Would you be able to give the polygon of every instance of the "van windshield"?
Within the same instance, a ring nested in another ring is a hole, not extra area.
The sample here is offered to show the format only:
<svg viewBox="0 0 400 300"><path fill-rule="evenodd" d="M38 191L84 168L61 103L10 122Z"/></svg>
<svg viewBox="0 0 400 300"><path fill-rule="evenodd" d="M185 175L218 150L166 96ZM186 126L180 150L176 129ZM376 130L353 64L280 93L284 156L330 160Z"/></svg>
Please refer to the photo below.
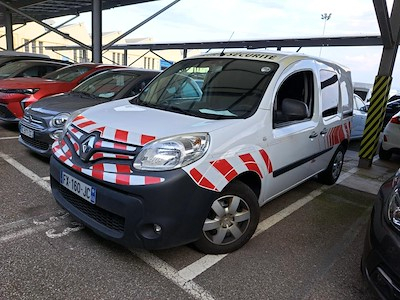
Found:
<svg viewBox="0 0 400 300"><path fill-rule="evenodd" d="M208 58L201 58L184 60L170 67L159 76L136 98L131 101L136 104L209 119L238 118L246 118L252 115L256 111L266 89L278 66L274 63L262 61L226 58Z"/></svg>

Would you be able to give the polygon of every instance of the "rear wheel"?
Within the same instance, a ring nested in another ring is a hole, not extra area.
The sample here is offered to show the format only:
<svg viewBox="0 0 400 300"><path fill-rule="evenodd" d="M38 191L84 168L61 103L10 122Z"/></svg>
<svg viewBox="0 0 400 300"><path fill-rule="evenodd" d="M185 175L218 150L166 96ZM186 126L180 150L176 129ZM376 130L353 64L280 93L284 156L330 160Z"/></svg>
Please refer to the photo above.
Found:
<svg viewBox="0 0 400 300"><path fill-rule="evenodd" d="M243 246L251 237L255 231L259 221L260 210L256 195L247 185L239 181L229 185L212 204L208 215L204 223L200 239L193 244L199 251L210 254L217 254L228 253L236 250Z"/></svg>
<svg viewBox="0 0 400 300"><path fill-rule="evenodd" d="M339 177L342 169L344 158L344 151L345 153L343 146L340 145L336 151L333 157L326 170L322 172L318 175L318 180L323 183L326 184L331 185L335 183Z"/></svg>
<svg viewBox="0 0 400 300"><path fill-rule="evenodd" d="M389 150L384 150L382 147L382 145L380 145L379 151L378 155L379 154L380 159L385 160L390 160L391 156L392 156L392 152Z"/></svg>

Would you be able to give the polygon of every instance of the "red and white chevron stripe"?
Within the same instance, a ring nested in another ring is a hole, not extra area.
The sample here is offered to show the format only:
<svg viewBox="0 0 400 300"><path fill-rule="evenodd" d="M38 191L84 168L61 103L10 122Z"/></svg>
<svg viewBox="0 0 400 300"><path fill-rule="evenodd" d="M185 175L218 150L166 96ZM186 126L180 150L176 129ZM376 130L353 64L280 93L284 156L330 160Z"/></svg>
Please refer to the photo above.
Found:
<svg viewBox="0 0 400 300"><path fill-rule="evenodd" d="M210 161L197 166L188 171L189 174L198 185L204 188L216 191L220 191L231 181L240 174L248 171L255 172L261 179L273 171L272 163L264 149L262 149L249 153L245 153L227 158L214 161Z"/></svg>
<svg viewBox="0 0 400 300"><path fill-rule="evenodd" d="M351 138L350 137L350 122L347 122L342 125L337 126L330 129L325 137L325 143L327 148L332 147L336 145L341 143L343 140Z"/></svg>
<svg viewBox="0 0 400 300"><path fill-rule="evenodd" d="M79 115L74 119L73 124L74 125L88 133L94 132L95 131L99 131L102 138L123 143L131 144L136 145L143 145L155 139L157 137L148 135L116 129L100 124L98 124L93 121L89 120L83 116Z"/></svg>

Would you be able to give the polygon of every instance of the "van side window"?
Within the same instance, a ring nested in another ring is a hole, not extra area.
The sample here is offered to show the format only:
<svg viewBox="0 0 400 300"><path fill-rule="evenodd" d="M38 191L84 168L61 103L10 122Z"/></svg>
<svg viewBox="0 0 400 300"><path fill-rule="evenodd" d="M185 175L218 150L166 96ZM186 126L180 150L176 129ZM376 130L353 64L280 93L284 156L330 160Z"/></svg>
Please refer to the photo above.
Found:
<svg viewBox="0 0 400 300"><path fill-rule="evenodd" d="M320 70L321 85L321 89L322 111L322 116L325 117L334 115L338 113L339 95L339 86L337 74L335 72L327 70Z"/></svg>
<svg viewBox="0 0 400 300"><path fill-rule="evenodd" d="M313 114L314 98L313 74L312 71L302 71L291 75L283 82L277 93L274 105L273 124L274 128L289 125L295 122L310 120Z"/></svg>

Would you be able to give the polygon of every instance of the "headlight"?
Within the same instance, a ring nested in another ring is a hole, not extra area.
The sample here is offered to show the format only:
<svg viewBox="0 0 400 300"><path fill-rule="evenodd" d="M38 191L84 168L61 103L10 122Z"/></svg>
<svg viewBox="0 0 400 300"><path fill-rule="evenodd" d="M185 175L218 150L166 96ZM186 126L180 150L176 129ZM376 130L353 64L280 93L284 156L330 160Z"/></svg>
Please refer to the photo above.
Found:
<svg viewBox="0 0 400 300"><path fill-rule="evenodd" d="M62 127L66 121L67 121L71 114L69 113L60 113L51 119L50 124L53 127Z"/></svg>
<svg viewBox="0 0 400 300"><path fill-rule="evenodd" d="M197 133L193 134L182 135L158 140L146 144L136 158L133 164L134 168L141 170L146 170L161 171L174 169L183 167L196 161L202 157L206 152L209 146L209 135L206 133Z"/></svg>
<svg viewBox="0 0 400 300"><path fill-rule="evenodd" d="M396 229L400 230L400 196L399 191L397 188L392 194L389 201L388 210L388 217L390 221L394 226Z"/></svg>
<svg viewBox="0 0 400 300"><path fill-rule="evenodd" d="M65 135L69 126L70 126L72 122L79 114L83 112L86 108L82 109L80 109L71 113L67 120L65 121L62 134L61 133L60 139L64 139L63 138Z"/></svg>

